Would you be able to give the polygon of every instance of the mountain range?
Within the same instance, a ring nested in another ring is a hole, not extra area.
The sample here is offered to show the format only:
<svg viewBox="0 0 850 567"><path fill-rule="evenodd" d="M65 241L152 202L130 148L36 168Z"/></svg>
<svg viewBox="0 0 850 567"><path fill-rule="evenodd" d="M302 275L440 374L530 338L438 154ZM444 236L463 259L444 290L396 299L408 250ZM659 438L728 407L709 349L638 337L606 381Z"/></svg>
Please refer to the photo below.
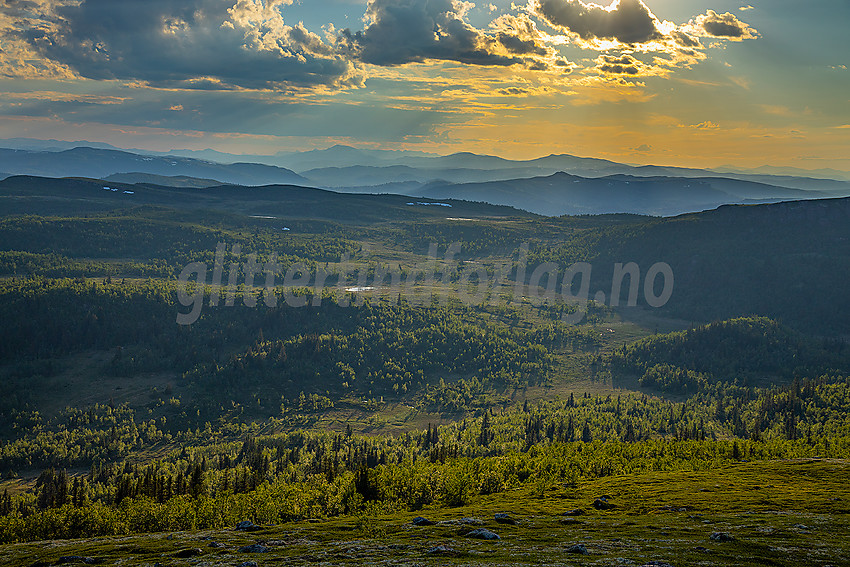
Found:
<svg viewBox="0 0 850 567"><path fill-rule="evenodd" d="M773 202L792 199L817 199L850 195L850 175L829 170L833 178L784 174L788 170L765 168L751 172L624 164L603 159L557 154L530 160L510 160L500 157L462 152L444 156L422 152L362 149L339 145L327 149L259 156L240 156L207 150L155 154L104 147L67 146L86 143L13 139L4 142L15 149L0 149L0 178L15 175L51 177L82 177L122 183L145 183L171 187L202 188L223 185L261 186L266 185L298 185L346 193L393 194L434 199L470 200L519 208L542 215L629 213L666 216L715 208L722 205Z"/></svg>

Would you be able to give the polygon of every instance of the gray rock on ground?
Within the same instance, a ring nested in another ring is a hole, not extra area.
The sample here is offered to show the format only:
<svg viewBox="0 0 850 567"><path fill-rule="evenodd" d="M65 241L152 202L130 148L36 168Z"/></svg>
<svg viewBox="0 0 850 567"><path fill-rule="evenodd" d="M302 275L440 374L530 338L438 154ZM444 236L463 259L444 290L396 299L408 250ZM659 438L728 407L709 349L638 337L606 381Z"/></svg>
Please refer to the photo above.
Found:
<svg viewBox="0 0 850 567"><path fill-rule="evenodd" d="M500 536L489 530L485 528L477 528L465 534L465 537L487 540L501 540Z"/></svg>

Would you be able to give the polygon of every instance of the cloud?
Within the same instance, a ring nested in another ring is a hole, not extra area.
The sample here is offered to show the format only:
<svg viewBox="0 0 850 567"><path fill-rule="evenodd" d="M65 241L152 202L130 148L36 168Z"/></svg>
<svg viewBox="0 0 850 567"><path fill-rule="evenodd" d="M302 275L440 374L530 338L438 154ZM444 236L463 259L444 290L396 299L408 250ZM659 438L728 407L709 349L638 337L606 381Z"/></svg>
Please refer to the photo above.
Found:
<svg viewBox="0 0 850 567"><path fill-rule="evenodd" d="M698 16L683 27L690 33L697 36L726 39L732 41L741 41L747 39L754 39L758 37L756 30L745 23L740 21L734 14L728 12L723 14L719 14L713 10L709 10L704 14Z"/></svg>
<svg viewBox="0 0 850 567"><path fill-rule="evenodd" d="M383 66L390 66L430 60L456 62L480 65L508 66L521 63L521 59L515 56L497 52L495 39L486 35L466 22L464 17L469 5L455 0L370 0L367 9L365 19L368 24L365 30L354 33L347 29L343 31L341 37L354 56L366 63Z"/></svg>
<svg viewBox="0 0 850 567"><path fill-rule="evenodd" d="M501 16L492 22L488 31L478 29L466 21L465 16L473 4L456 0L369 0L365 18L367 24L364 30L353 32L349 29L342 30L338 39L345 50L361 62L379 66L393 66L434 61L447 61L473 65L502 67L521 66L531 70L569 72L573 67L545 43L546 37L526 14Z"/></svg>
<svg viewBox="0 0 850 567"><path fill-rule="evenodd" d="M492 22L490 26L496 33L496 38L503 47L512 53L520 55L529 55L548 56L553 54L553 49L543 44L543 37L536 25L526 14L518 16L507 15L501 16Z"/></svg>
<svg viewBox="0 0 850 567"><path fill-rule="evenodd" d="M611 74L638 76L647 68L642 62L627 54L624 54L619 56L603 55L596 59L597 65L596 69L604 73Z"/></svg>
<svg viewBox="0 0 850 567"><path fill-rule="evenodd" d="M506 88L497 90L497 93L504 95L511 96L515 96L528 94L530 90L523 88L513 87Z"/></svg>
<svg viewBox="0 0 850 567"><path fill-rule="evenodd" d="M730 14L719 14L710 10L682 25L660 20L642 0L615 0L606 6L580 0L529 0L526 11L565 35L550 39L557 42L574 44L579 48L607 53L604 57L596 59L596 72L629 76L666 75L673 68L690 67L707 58L701 38L715 38L735 41L758 37L757 31ZM657 53L652 65L642 63L632 57L632 53ZM633 58L626 61L625 55ZM623 62L615 61L619 57Z"/></svg>
<svg viewBox="0 0 850 567"><path fill-rule="evenodd" d="M50 0L6 0L0 4L0 76L9 78L40 79L72 79L76 74L66 66L40 57L30 44L21 37L20 30L30 29L40 25L40 15L50 8Z"/></svg>
<svg viewBox="0 0 850 567"><path fill-rule="evenodd" d="M585 72L618 81L605 86L619 89L623 81L646 76L664 76L676 68L689 67L707 58L703 37L735 41L758 37L756 30L729 13L719 14L710 10L682 25L658 19L643 0L614 0L607 6L579 0L530 0L514 12L497 17L484 29L469 23L467 14L495 13L489 3L471 13L475 5L464 0L368 0L361 30L338 30L327 24L319 36L300 23L288 24L283 18L292 0L7 0L0 7L0 76L23 78L80 78L123 81L136 86L199 91L266 91L322 93L364 86L366 77L379 78L384 70L422 63L436 67L442 62L477 68L494 75L535 73L546 85L565 84L564 76L579 68L562 55L564 45L597 51L598 57L586 59Z"/></svg>
<svg viewBox="0 0 850 567"><path fill-rule="evenodd" d="M661 38L665 36L659 28L660 22L641 0L615 0L610 6L605 7L592 3L586 3L581 0L530 0L528 10L545 21L556 29L573 33L585 40L600 39L617 41L624 44L644 43Z"/></svg>
<svg viewBox="0 0 850 567"><path fill-rule="evenodd" d="M338 54L318 36L298 24L291 26L284 23L281 11L292 0L151 0L128 2L109 0L83 0L83 2L44 4L26 14L9 14L21 25L15 35L44 59L69 69L84 78L140 81L152 86L219 90L254 89L342 88L359 84L363 81L355 65ZM8 3L2 10L9 15ZM11 2L18 7L25 2Z"/></svg>

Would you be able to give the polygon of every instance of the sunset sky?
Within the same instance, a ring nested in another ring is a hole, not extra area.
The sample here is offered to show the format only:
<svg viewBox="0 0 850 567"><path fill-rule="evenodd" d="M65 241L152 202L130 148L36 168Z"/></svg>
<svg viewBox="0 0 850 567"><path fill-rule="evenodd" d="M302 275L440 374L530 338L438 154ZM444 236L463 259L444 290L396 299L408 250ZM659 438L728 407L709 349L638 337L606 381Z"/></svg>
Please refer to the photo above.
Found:
<svg viewBox="0 0 850 567"><path fill-rule="evenodd" d="M601 0L601 5L574 0L491 0L485 3L450 0L4 0L0 6L0 138L22 137L107 142L121 147L157 150L211 148L226 152L262 154L327 147L334 144L447 153L469 151L522 159L561 152L627 162L707 167L769 165L850 170L850 3L846 0L773 0L750 4L720 0Z"/></svg>

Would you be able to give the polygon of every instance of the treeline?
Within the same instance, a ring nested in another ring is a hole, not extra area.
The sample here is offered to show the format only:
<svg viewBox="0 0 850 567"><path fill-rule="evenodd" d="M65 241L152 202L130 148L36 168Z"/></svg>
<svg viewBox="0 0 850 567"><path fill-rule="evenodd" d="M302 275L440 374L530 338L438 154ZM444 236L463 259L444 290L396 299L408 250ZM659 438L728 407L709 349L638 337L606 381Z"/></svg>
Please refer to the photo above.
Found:
<svg viewBox="0 0 850 567"><path fill-rule="evenodd" d="M513 329L497 323L482 323L472 309L463 306L415 308L403 300L399 305L366 301L362 306L347 310L332 307L347 317L346 328L318 334L303 334L287 339L260 342L216 368L197 368L186 376L202 390L207 390L214 385L234 396L251 391L262 385L264 391L289 397L306 389L315 391L330 390L341 396L349 389L365 393L411 393L435 381L441 375L474 377L487 387L524 386L544 380L553 363L549 348L562 346L580 336L578 332L555 321L531 330Z"/></svg>
<svg viewBox="0 0 850 567"><path fill-rule="evenodd" d="M639 375L641 385L658 390L679 393L694 393L710 384L718 382L752 385L789 382L794 378L850 371L850 351L844 341L837 339L816 339L804 336L772 320L762 317L750 317L716 322L685 331L651 336L622 347L611 356L611 364L614 372Z"/></svg>
<svg viewBox="0 0 850 567"><path fill-rule="evenodd" d="M290 404L301 392L335 398L351 394L373 398L383 395L415 395L444 378L460 396L446 397L450 389L441 389L439 397L427 397L432 408L451 412L472 407L464 385L478 383L485 389L527 386L545 381L553 368L553 352L569 347L577 351L595 348L600 338L586 326L566 326L558 320L564 306L541 306L538 311L542 321L532 328L514 328L513 309L494 309L495 318L462 304L416 306L397 296L365 300L352 294L342 298L327 291L316 308L311 290L296 290L310 307L288 307L278 289L278 307L267 307L262 299L255 308L210 306L210 289L205 290L203 314L192 326L176 325L177 310L176 283L159 280L136 282L33 278L0 281L0 315L7 324L0 328L0 359L7 364L0 372L0 427L7 430L32 415L33 392L63 371L63 357L89 350L109 351L112 357L99 372L117 377L167 371L191 388L190 399L169 407L184 418L183 425L195 427L222 415L222 407L250 406L261 418L279 415L282 398ZM593 310L591 317L604 317L604 311Z"/></svg>
<svg viewBox="0 0 850 567"><path fill-rule="evenodd" d="M349 240L352 231L345 232L337 224L318 221L300 221L290 222L208 212L181 212L155 207L139 207L129 210L75 217L15 216L0 219L0 275L39 275L47 277L135 276L146 277L174 277L190 262L214 263L217 243L224 242L230 247L238 243L244 255L255 253L261 263L275 253L284 268L296 262L337 262L344 254L355 254L360 247Z"/></svg>
<svg viewBox="0 0 850 567"><path fill-rule="evenodd" d="M163 530L221 528L247 518L262 523L363 512L371 508L415 510L430 504L453 506L467 504L480 495L499 492L530 483L541 496L557 482L572 485L603 476L670 470L707 470L733 461L813 457L846 458L850 455L847 407L850 402L850 378L825 377L781 388L717 390L680 404L639 395L592 397L586 395L499 412L485 411L482 416L399 436L362 437L348 432L299 432L257 435L256 429L239 443L211 428L183 438L183 445L146 464L121 459L93 463L88 474L67 474L58 465L44 470L33 494L5 495L0 502L0 541L121 534ZM83 412L71 414L77 428L111 429L110 422L127 421L126 411L101 408L93 415ZM146 424L149 437L157 424ZM798 416L789 429L789 415Z"/></svg>
<svg viewBox="0 0 850 567"><path fill-rule="evenodd" d="M491 408L481 411L481 417L442 427L427 442L412 434L398 439L374 438L374 443L401 443L406 450L421 442L426 444L428 458L438 438L442 440L442 449L433 455L488 456L522 452L540 444L621 440L625 442L659 439L688 440L744 439L759 440L806 440L810 442L845 436L850 426L850 379L838 375L798 380L784 387L754 388L716 384L680 403L648 396L628 394L602 397L581 396L496 412ZM197 447L252 431L259 431L259 422L251 426L223 417L193 428L182 424L176 431L171 425L172 418L148 416L144 410L138 413L124 406L99 405L84 411L72 409L49 421L31 412L16 421L17 437L0 445L0 471L39 467L61 468L108 464L154 447L176 443ZM308 414L334 401L320 395L300 395L291 400L289 410ZM287 428L285 419L270 418L265 425L272 429ZM298 433L292 439L306 440L310 435ZM473 386L468 387L472 396L478 394ZM205 449L208 458L218 458ZM308 442L304 450L316 448ZM467 386L476 380L465 380Z"/></svg>

